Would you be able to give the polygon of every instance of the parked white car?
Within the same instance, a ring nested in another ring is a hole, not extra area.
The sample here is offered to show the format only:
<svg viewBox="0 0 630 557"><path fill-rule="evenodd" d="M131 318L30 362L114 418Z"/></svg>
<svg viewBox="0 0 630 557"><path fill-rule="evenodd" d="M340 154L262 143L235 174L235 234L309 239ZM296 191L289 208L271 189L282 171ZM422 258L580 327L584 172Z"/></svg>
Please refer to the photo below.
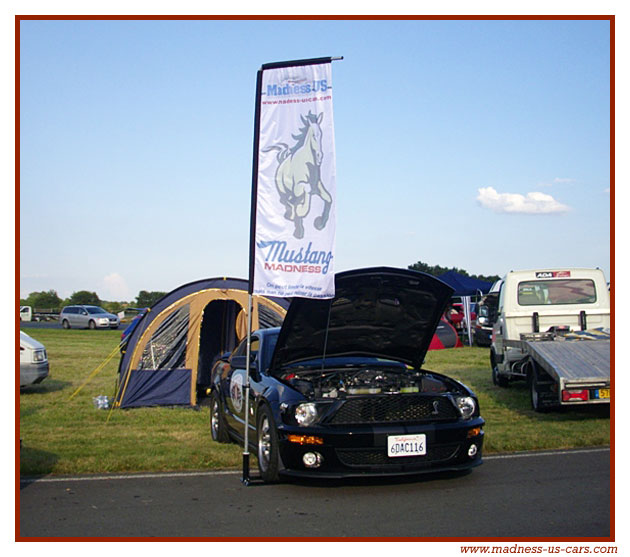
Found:
<svg viewBox="0 0 630 557"><path fill-rule="evenodd" d="M43 344L34 339L20 330L20 387L39 383L49 376L49 364L46 350Z"/></svg>

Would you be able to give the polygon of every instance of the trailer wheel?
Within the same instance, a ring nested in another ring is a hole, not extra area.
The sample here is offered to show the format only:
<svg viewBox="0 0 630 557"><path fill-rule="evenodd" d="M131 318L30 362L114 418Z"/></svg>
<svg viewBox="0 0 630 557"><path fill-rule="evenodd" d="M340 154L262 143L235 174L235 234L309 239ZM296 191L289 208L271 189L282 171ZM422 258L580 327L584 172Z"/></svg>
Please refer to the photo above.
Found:
<svg viewBox="0 0 630 557"><path fill-rule="evenodd" d="M553 409L555 405L549 401L545 395L549 392L549 388L553 381L534 361L530 359L529 364L528 383L530 394L531 405L533 410L540 413L546 413Z"/></svg>
<svg viewBox="0 0 630 557"><path fill-rule="evenodd" d="M509 381L508 379L499 373L498 366L495 355L493 350L490 355L491 364L492 372L492 380L494 385L498 386L503 388L508 387Z"/></svg>

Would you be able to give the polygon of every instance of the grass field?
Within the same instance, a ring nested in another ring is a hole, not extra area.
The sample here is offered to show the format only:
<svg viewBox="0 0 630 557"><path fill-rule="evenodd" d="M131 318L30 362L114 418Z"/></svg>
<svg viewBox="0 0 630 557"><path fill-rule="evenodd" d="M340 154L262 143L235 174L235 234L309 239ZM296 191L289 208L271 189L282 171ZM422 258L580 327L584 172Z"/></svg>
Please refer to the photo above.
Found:
<svg viewBox="0 0 630 557"><path fill-rule="evenodd" d="M28 329L24 332L45 344L49 355L51 375L41 384L23 389L20 394L20 415L19 434L23 443L20 456L21 475L193 470L239 468L243 449L233 444L226 445L214 443L209 435L209 408L202 406L198 409L182 408L147 408L109 411L95 408L93 398L99 395L113 396L119 358L117 351L120 331ZM487 349L475 347L429 352L425 368L455 377L473 389L479 397L482 415L486 421L485 453L607 445L610 441L609 407L586 407L545 414L537 414L531 410L525 385L516 383L506 389L495 387L491 381ZM70 396L112 352L115 356L74 398Z"/></svg>

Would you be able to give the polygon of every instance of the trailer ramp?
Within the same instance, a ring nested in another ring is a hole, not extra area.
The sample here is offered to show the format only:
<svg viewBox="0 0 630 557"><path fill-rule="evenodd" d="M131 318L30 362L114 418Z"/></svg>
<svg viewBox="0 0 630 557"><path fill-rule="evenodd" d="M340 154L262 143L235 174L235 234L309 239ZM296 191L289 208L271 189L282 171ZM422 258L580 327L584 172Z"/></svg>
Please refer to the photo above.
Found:
<svg viewBox="0 0 630 557"><path fill-rule="evenodd" d="M555 379L564 384L604 383L608 384L610 380L610 340L557 340L551 341L524 341L526 350L533 360Z"/></svg>

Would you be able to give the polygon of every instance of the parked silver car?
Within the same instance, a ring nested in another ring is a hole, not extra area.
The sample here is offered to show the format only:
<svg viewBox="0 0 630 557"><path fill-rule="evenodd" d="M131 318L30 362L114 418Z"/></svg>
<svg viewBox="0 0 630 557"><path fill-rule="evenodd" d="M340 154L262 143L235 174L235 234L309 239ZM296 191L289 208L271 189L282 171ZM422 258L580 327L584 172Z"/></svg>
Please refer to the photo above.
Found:
<svg viewBox="0 0 630 557"><path fill-rule="evenodd" d="M106 328L117 329L119 325L119 318L100 307L91 305L74 305L65 307L62 310L59 317L59 321L64 329L75 328L87 328L91 329L102 328Z"/></svg>

